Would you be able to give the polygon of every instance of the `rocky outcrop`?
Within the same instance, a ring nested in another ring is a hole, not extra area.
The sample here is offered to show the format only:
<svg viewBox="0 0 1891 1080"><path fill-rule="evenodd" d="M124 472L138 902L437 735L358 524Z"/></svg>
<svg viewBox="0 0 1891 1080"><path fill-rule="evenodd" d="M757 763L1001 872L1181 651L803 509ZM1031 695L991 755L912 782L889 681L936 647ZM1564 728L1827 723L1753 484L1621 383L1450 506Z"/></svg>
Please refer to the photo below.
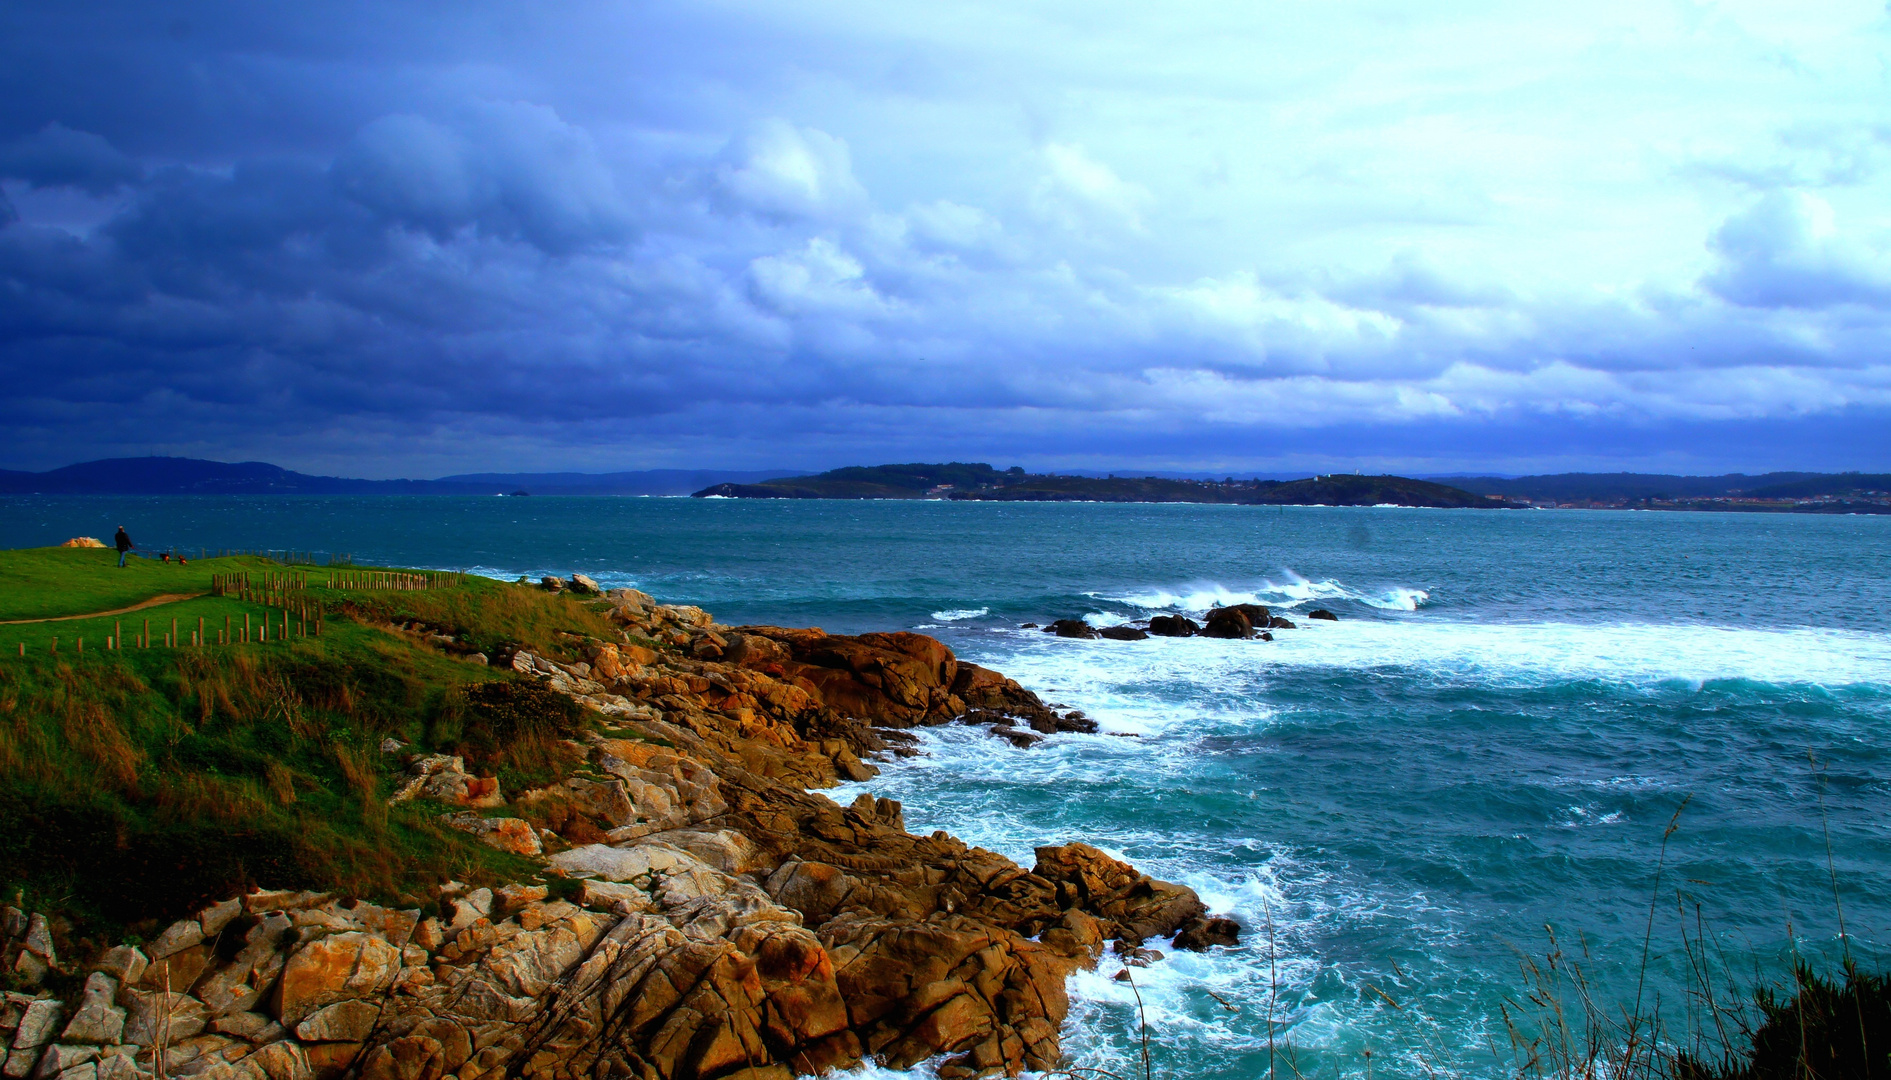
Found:
<svg viewBox="0 0 1891 1080"><path fill-rule="evenodd" d="M1204 951L1214 946L1233 946L1238 944L1240 926L1234 920L1224 917L1198 917L1188 921L1174 937L1173 944L1178 948L1193 951Z"/></svg>
<svg viewBox="0 0 1891 1080"><path fill-rule="evenodd" d="M576 845L547 858L549 878L576 885L554 900L543 886L441 890L436 914L302 892L258 892L217 904L171 926L143 949L120 945L98 960L70 1014L55 999L8 994L0 1020L10 1046L4 1073L15 1080L145 1080L161 1076L215 1080L384 1080L621 1075L679 1080L821 1072L872 1058L898 1069L944 1053L943 1078L1057 1068L1067 975L1097 962L1109 937L1131 944L1198 920L1202 906L1186 888L1155 881L1083 844L1041 849L1035 872L941 834L907 835L899 805L864 795L848 808L745 776L721 827L675 830L622 843Z"/></svg>
<svg viewBox="0 0 1891 1080"><path fill-rule="evenodd" d="M1149 620L1148 631L1151 635L1167 637L1183 637L1194 636L1200 629L1198 624L1184 616L1178 615L1163 615L1153 617Z"/></svg>
<svg viewBox="0 0 1891 1080"><path fill-rule="evenodd" d="M940 641L910 633L834 636L817 629L719 626L701 609L657 604L631 589L605 593L620 640L574 642L583 660L555 660L518 647L498 652L492 662L568 695L597 714L570 742L561 780L510 794L453 755L410 755L392 800L429 799L452 806L440 823L544 867L539 879L492 888L439 885L425 905L397 908L312 893L258 892L224 901L171 925L141 947L120 946L95 959L76 1001L11 994L0 1011L9 1080L344 1080L576 1080L579 1076L684 1080L819 1073L873 1059L900 1069L937 1056L944 1079L1058 1068L1067 976L1099 962L1113 938L1126 962L1148 962L1147 938L1221 939L1192 890L1151 878L1083 843L1041 848L1032 870L943 833L909 834L900 804L862 794L846 807L808 789L876 775L868 756L909 750L910 727L956 721L982 724L1016 744L1096 727L1079 712L1059 713L1003 674L958 660ZM3 957L19 984L30 985L59 963L45 919L8 909Z"/></svg>
<svg viewBox="0 0 1891 1080"><path fill-rule="evenodd" d="M69 539L58 546L65 548L101 549L108 547L105 543L95 538L82 536Z"/></svg>
<svg viewBox="0 0 1891 1080"><path fill-rule="evenodd" d="M1212 609L1206 614L1201 632L1203 636L1236 639L1253 637L1256 631L1268 629L1272 622L1269 611L1265 606L1252 604L1242 604Z"/></svg>
<svg viewBox="0 0 1891 1080"><path fill-rule="evenodd" d="M1202 636L1226 639L1244 639L1252 637L1254 633L1252 624L1243 612L1231 609L1218 609L1209 613L1201 631Z"/></svg>

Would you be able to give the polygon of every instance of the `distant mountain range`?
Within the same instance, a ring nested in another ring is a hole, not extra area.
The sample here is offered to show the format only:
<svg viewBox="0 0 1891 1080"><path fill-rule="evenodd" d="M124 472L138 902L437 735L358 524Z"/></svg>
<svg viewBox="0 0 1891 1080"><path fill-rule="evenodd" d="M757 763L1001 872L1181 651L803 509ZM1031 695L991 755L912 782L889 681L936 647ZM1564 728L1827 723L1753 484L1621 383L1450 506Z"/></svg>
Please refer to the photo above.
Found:
<svg viewBox="0 0 1891 1080"><path fill-rule="evenodd" d="M946 499L967 501L1098 502L1160 502L1271 505L1395 505L1433 507L1504 507L1512 504L1504 497L1477 494L1447 485L1403 477L1338 474L1295 480L1214 480L1108 476L1032 475L1017 467L1001 472L984 463L908 464L842 468L825 473L748 484L723 483L695 492L698 497L817 499Z"/></svg>
<svg viewBox="0 0 1891 1080"><path fill-rule="evenodd" d="M441 495L685 495L710 483L751 482L793 475L789 470L742 471L722 470L654 470L600 474L566 473L508 473L464 474L432 480L370 480L309 475L258 462L228 463L176 457L146 457L92 461L40 473L0 470L0 494L223 495L298 494L315 495L418 494Z"/></svg>

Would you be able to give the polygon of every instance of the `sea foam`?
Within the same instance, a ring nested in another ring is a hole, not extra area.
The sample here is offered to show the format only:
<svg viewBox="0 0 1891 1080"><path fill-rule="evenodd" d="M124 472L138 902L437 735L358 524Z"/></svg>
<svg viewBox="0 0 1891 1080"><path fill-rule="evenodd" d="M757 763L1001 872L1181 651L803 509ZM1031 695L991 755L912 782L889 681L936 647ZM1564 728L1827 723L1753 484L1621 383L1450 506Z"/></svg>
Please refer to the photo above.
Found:
<svg viewBox="0 0 1891 1080"><path fill-rule="evenodd" d="M1291 608L1311 602L1346 600L1389 611L1415 611L1430 600L1428 590L1396 586L1379 589L1357 589L1335 579L1312 581L1287 569L1281 582L1266 579L1251 588L1230 588L1214 582L1197 583L1173 588L1154 588L1115 595L1092 593L1095 598L1151 611L1203 612L1213 607L1241 604L1258 604L1280 608Z"/></svg>

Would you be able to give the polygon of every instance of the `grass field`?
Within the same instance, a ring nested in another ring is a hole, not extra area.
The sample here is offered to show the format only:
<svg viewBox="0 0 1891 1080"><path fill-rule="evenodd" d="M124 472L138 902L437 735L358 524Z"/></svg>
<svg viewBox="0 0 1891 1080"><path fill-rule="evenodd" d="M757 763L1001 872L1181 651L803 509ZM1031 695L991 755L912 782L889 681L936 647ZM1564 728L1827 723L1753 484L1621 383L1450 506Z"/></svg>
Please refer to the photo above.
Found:
<svg viewBox="0 0 1891 1080"><path fill-rule="evenodd" d="M185 642L201 617L213 643L226 622L280 620L281 610L231 597L205 596L113 617L0 626L0 887L101 941L139 932L196 904L250 885L327 888L390 900L423 896L428 881L529 879L537 868L438 823L445 806L385 802L409 752L465 754L470 771L499 776L506 793L553 779L561 730L519 730L515 716L486 716L469 687L515 676L468 660L464 654L519 642L545 654L571 658L586 638L612 634L595 607L575 598L485 579L418 591L330 590L326 567L297 567L329 614L321 635L242 644L162 647L174 618ZM82 614L176 593L209 591L211 574L286 569L254 556L194 561L183 567L138 560L121 572L114 552L94 549L0 550L0 612L10 619ZM456 639L444 650L421 633L419 624ZM122 629L124 650L103 649L115 626ZM131 648L149 618L153 646ZM379 749L390 736L408 745L398 754ZM561 724L593 722L546 709Z"/></svg>
<svg viewBox="0 0 1891 1080"><path fill-rule="evenodd" d="M0 552L0 622L72 615L123 607L163 594L208 592L212 575L271 565L265 560L247 556L168 564L132 555L124 569L117 568L117 551L110 550L57 547Z"/></svg>

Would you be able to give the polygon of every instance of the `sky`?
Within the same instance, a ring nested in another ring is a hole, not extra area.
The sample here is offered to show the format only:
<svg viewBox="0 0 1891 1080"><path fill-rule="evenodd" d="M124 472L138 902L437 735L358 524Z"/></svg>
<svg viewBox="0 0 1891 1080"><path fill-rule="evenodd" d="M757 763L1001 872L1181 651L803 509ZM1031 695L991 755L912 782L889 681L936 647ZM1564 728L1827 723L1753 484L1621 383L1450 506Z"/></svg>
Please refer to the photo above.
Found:
<svg viewBox="0 0 1891 1080"><path fill-rule="evenodd" d="M1171 2L864 2L248 3L11 1L0 7L0 468L41 469L114 455L177 454L369 477L570 469L827 467L895 461L974 460L1036 468L1473 472L1891 470L1891 15L1883 2Z"/></svg>

